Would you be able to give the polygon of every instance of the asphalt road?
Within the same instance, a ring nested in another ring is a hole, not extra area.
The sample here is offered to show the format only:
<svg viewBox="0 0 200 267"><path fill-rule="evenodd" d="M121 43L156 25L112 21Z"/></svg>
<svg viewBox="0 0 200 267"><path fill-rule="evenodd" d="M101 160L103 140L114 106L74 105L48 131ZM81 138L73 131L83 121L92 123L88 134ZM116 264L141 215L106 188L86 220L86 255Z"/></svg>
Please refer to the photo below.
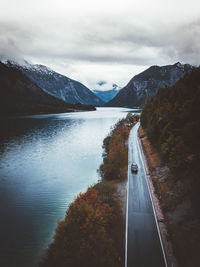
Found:
<svg viewBox="0 0 200 267"><path fill-rule="evenodd" d="M152 204L147 182L146 173L144 167L139 145L137 137L137 131L139 126L139 122L131 131L129 138L129 155L128 178L128 193L126 225L126 244L125 267L167 267L165 260L157 227ZM131 162L136 162L138 166L138 174L131 173Z"/></svg>

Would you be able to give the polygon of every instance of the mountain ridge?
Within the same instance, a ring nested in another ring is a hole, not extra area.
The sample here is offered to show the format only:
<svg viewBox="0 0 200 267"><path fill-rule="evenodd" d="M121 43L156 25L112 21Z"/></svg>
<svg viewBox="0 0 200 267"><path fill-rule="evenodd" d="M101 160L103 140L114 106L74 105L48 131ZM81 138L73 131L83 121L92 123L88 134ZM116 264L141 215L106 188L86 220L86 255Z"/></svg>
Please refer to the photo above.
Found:
<svg viewBox="0 0 200 267"><path fill-rule="evenodd" d="M150 67L141 73L136 75L130 80L126 86L122 88L116 96L110 101L103 105L109 107L137 107L143 104L148 96L155 96L160 88L163 88L167 87L172 86L181 78L187 73L191 72L194 67L188 64L182 64L178 62L173 65L159 66L155 65Z"/></svg>
<svg viewBox="0 0 200 267"><path fill-rule="evenodd" d="M70 104L63 101L50 95L45 92L28 78L23 72L11 65L0 62L0 115L1 117L13 115L24 115L46 113L50 113L71 112L77 110L94 110L95 108L91 106L87 106L79 104Z"/></svg>
<svg viewBox="0 0 200 267"><path fill-rule="evenodd" d="M79 103L87 105L101 106L104 102L100 99L89 89L81 83L56 72L50 68L46 66L39 64L31 64L24 60L24 64L19 64L15 62L7 63L12 65L23 72L26 76L36 84L44 91L49 94L61 100L72 104Z"/></svg>
<svg viewBox="0 0 200 267"><path fill-rule="evenodd" d="M107 102L114 98L117 94L121 88L122 87L120 87L116 84L112 84L112 86L113 88L109 90L101 90L95 89L94 88L93 93L106 103Z"/></svg>

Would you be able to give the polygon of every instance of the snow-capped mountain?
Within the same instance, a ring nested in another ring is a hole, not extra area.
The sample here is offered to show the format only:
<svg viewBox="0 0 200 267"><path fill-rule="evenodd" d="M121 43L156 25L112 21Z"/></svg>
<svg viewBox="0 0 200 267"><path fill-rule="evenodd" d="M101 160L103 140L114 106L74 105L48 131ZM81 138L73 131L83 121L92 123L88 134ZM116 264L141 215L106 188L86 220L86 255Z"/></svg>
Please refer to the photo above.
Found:
<svg viewBox="0 0 200 267"><path fill-rule="evenodd" d="M155 96L157 93L159 88L163 88L168 87L173 85L181 78L187 73L191 72L194 67L188 64L181 64L179 62L173 65L161 66L152 66L143 72L133 77L125 87L119 91L119 92L112 100L105 104L105 106L116 107L116 106L123 107L135 107L139 106L144 103L147 96Z"/></svg>
<svg viewBox="0 0 200 267"><path fill-rule="evenodd" d="M77 110L94 110L94 106L89 106L78 104L69 104L55 97L50 95L43 90L33 82L20 70L15 67L10 63L2 64L4 63L0 62L0 116L18 115L33 114L48 113L52 113L69 112Z"/></svg>
<svg viewBox="0 0 200 267"><path fill-rule="evenodd" d="M103 101L97 97L94 93L85 86L79 82L71 79L54 71L51 69L43 65L34 64L30 64L27 62L21 65L12 62L10 63L19 69L30 79L47 93L64 101L68 103L79 103L88 105L101 106L103 103Z"/></svg>
<svg viewBox="0 0 200 267"><path fill-rule="evenodd" d="M107 102L114 98L117 94L121 88L122 87L117 86L119 85L113 84L112 85L112 89L103 91L102 90L98 90L96 89L93 91L95 95L99 97L100 99L106 103Z"/></svg>

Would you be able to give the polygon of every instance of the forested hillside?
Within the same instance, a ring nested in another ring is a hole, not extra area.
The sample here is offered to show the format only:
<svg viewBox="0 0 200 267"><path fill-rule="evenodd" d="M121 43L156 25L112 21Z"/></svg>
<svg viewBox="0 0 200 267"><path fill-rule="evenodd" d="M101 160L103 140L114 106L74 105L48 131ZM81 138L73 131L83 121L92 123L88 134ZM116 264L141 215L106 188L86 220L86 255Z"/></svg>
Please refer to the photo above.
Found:
<svg viewBox="0 0 200 267"><path fill-rule="evenodd" d="M170 167L175 171L181 172L187 175L189 173L195 176L199 172L200 152L200 143L199 139L200 135L200 116L199 118L200 110L200 67L176 83L173 87L169 88L160 89L157 96L148 100L145 105L141 118L141 123L144 128L146 128L148 137L150 140L159 150L163 159L168 162Z"/></svg>
<svg viewBox="0 0 200 267"><path fill-rule="evenodd" d="M151 144L159 153L162 162L158 167L152 170L151 175L155 189L159 197L164 213L169 232L169 236L174 248L176 256L180 265L185 267L198 266L199 261L200 227L200 176L200 115L200 67L185 76L172 87L159 90L158 95L147 100L141 116L141 124ZM168 173L166 165L170 170Z"/></svg>

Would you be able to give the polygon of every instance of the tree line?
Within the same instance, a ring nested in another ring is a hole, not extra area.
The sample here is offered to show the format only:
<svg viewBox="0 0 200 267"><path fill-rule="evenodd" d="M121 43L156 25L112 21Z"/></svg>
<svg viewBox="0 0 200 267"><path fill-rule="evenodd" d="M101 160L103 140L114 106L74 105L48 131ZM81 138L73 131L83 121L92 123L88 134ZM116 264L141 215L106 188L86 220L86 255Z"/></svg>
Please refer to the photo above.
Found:
<svg viewBox="0 0 200 267"><path fill-rule="evenodd" d="M191 197L193 201L193 206L200 215L200 209L198 204L200 200L200 181L199 177L200 169L200 119L200 68L196 68L189 74L187 74L172 87L160 89L155 97L147 99L141 117L141 125L146 130L148 138L153 145L157 148L162 158L163 162L167 163L173 173L180 179L186 179L190 180L191 188Z"/></svg>

